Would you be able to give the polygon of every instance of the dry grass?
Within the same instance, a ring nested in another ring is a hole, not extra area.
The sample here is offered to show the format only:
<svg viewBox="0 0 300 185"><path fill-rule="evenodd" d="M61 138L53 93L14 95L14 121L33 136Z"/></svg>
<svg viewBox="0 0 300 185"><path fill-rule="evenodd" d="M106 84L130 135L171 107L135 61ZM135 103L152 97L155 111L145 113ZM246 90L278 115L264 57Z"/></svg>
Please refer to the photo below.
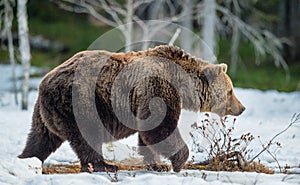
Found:
<svg viewBox="0 0 300 185"><path fill-rule="evenodd" d="M79 173L81 168L79 163L76 163L72 164L59 164L43 165L42 168L42 173L45 174L70 174Z"/></svg>
<svg viewBox="0 0 300 185"><path fill-rule="evenodd" d="M253 162L249 164L244 165L243 168L237 166L234 162L230 162L230 160L227 160L223 162L219 162L215 161L209 164L203 165L205 164L196 164L188 163L183 166L183 169L197 170L220 171L243 171L263 173L270 174L274 174L274 171L259 163L255 162ZM46 165L42 167L42 173L45 174L69 174L80 173L80 164L78 163L75 163L71 164L60 164ZM142 170L148 170L148 168L143 164L141 159L137 159L132 158L119 162L105 161L108 163L113 164L118 166L119 170L131 171ZM171 165L163 163L162 163L158 165L163 165L168 167L168 169L171 169Z"/></svg>

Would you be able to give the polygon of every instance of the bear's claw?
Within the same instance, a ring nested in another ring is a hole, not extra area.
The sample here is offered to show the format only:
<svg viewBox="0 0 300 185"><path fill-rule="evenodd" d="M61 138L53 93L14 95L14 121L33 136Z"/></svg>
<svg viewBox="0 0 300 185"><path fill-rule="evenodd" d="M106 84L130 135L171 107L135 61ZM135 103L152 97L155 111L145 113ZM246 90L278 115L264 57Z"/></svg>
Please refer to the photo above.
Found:
<svg viewBox="0 0 300 185"><path fill-rule="evenodd" d="M148 165L147 164L146 169L150 171L162 172L166 172L170 171L170 167L168 165L158 164L150 164L152 165Z"/></svg>
<svg viewBox="0 0 300 185"><path fill-rule="evenodd" d="M114 172L118 171L118 167L114 165L112 165L105 163L87 163L89 164L85 164L81 165L81 172Z"/></svg>

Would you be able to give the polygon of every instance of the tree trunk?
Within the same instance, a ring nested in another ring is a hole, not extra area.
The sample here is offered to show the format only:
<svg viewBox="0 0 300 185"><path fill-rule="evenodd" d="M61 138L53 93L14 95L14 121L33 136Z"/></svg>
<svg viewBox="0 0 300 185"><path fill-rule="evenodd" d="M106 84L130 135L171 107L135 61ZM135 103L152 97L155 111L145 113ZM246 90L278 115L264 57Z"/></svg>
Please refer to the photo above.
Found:
<svg viewBox="0 0 300 185"><path fill-rule="evenodd" d="M290 29L289 27L289 23L288 12L289 12L288 8L289 0L284 0L286 1L279 1L278 4L278 12L279 20L277 26L277 33L279 36L283 36L287 35Z"/></svg>
<svg viewBox="0 0 300 185"><path fill-rule="evenodd" d="M240 31L237 25L236 26L236 22L234 22L232 30L232 37L231 54L231 60L230 71L231 75L235 76L237 68L238 59L239 55L239 50L238 52L240 40ZM240 8L237 1L235 2L233 2L233 10L234 14L238 17L240 17Z"/></svg>
<svg viewBox="0 0 300 185"><path fill-rule="evenodd" d="M127 10L126 18L125 39L125 52L127 52L131 50L132 35L132 31L133 21L132 23L133 17L133 12L134 14L133 5L133 0L127 0L127 6L126 4Z"/></svg>
<svg viewBox="0 0 300 185"><path fill-rule="evenodd" d="M212 63L216 63L215 56L216 37L215 32L217 18L216 15L216 1L214 0L205 0L203 1L204 5L204 16L205 14L202 32L204 44L202 51L203 51L203 55L202 57ZM206 47L205 45L206 43Z"/></svg>
<svg viewBox="0 0 300 185"><path fill-rule="evenodd" d="M239 55L238 56L239 51L238 51L240 39L240 32L237 26L236 26L234 27L233 28L232 37L231 54L231 60L230 71L231 75L235 76L237 68L238 59Z"/></svg>
<svg viewBox="0 0 300 185"><path fill-rule="evenodd" d="M11 30L13 18L13 10L10 4L9 0L5 0L4 2L5 14L5 24L6 34L8 42L9 57L12 68L12 72L13 88L15 103L18 104L17 87L16 82L15 61L14 50L12 34Z"/></svg>
<svg viewBox="0 0 300 185"><path fill-rule="evenodd" d="M192 40L191 32L193 32L193 19L192 15L193 7L193 0L186 0L183 6L183 18L181 24L187 30L182 30L181 34L181 38L180 40L181 44L181 48L182 48L188 52L191 52Z"/></svg>
<svg viewBox="0 0 300 185"><path fill-rule="evenodd" d="M294 60L295 61L300 61L300 1L298 0L291 0L290 2L291 12L290 16L291 32L291 39L294 45L292 53L292 57Z"/></svg>
<svg viewBox="0 0 300 185"><path fill-rule="evenodd" d="M28 108L28 99L29 87L30 67L30 61L31 57L30 52L30 48L28 35L27 8L26 9L27 0L18 0L17 13L18 24L19 44L19 51L20 51L22 67L23 71L22 92L22 110L27 110Z"/></svg>
<svg viewBox="0 0 300 185"><path fill-rule="evenodd" d="M286 0L282 1L279 1L278 7L278 11L279 19L277 26L277 35L281 37L287 37L292 43L292 45L285 45L284 48L284 57L287 61L291 62L300 61L300 18L299 20L300 14L300 4L299 0Z"/></svg>

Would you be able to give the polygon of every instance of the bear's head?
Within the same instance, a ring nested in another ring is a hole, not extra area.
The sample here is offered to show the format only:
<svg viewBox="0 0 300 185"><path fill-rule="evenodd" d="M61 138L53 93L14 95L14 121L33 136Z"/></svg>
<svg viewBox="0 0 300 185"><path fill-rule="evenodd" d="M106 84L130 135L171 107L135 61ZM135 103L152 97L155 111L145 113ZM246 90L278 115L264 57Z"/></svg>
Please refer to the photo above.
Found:
<svg viewBox="0 0 300 185"><path fill-rule="evenodd" d="M227 69L227 64L219 64L215 65L209 64L202 69L201 74L202 78L205 78L207 83L207 97L203 105L200 110L203 111L212 112L217 114L222 117L226 115L232 115L237 116L241 114L245 109L245 108L237 98L233 91L233 86L232 82L230 78L226 73Z"/></svg>

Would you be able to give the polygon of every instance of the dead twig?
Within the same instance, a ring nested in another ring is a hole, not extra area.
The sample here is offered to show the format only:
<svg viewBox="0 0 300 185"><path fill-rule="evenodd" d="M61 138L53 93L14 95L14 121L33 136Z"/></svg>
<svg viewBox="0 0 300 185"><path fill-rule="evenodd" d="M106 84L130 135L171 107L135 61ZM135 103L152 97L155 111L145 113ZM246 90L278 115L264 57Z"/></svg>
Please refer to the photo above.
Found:
<svg viewBox="0 0 300 185"><path fill-rule="evenodd" d="M114 173L114 174L113 178L106 167L105 170L105 171L109 178L111 182L118 182L119 181L118 178L118 173L117 169Z"/></svg>
<svg viewBox="0 0 300 185"><path fill-rule="evenodd" d="M298 113L296 113L292 116L290 124L284 129L280 132L278 133L274 136L273 137L263 149L249 161L251 163L252 162L259 156L264 152L270 148L270 147L273 143L274 139L275 139L282 134L287 131L290 127L299 122L300 122L300 113L296 114Z"/></svg>

